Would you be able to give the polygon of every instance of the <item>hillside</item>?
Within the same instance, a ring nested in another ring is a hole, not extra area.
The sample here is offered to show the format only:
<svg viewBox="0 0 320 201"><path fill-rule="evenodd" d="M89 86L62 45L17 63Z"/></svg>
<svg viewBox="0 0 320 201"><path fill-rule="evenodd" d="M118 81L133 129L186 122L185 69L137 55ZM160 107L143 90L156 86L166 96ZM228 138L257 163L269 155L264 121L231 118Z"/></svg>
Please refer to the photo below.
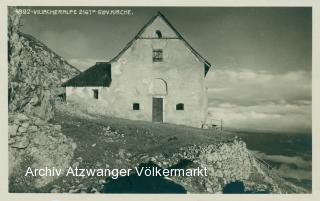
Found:
<svg viewBox="0 0 320 201"><path fill-rule="evenodd" d="M62 176L36 189L30 185L24 188L24 192L70 192L75 193L79 192L94 193L103 192L119 193L124 192L139 193L216 193L227 192L250 193L301 193L306 191L283 180L274 172L255 158L251 152L247 149L245 143L239 139L228 137L219 131L198 129L189 127L167 124L163 124L106 117L88 114L77 109L71 105L62 104L58 104L56 115L50 124L61 125L61 132L74 142L76 146L70 165L74 167L85 168L132 168L136 166L156 166L162 168L188 168L207 167L209 171L208 177L178 177L162 178L138 177L134 175L116 180L102 177L68 177Z"/></svg>
<svg viewBox="0 0 320 201"><path fill-rule="evenodd" d="M9 112L23 112L31 115L35 115L46 120L52 118L54 110L54 100L60 95L64 93L64 90L61 86L62 83L80 73L80 71L70 64L60 56L58 55L44 44L30 35L23 33L19 30L20 26L20 16L13 12L9 15L8 46L8 61L9 65L8 72L8 94Z"/></svg>
<svg viewBox="0 0 320 201"><path fill-rule="evenodd" d="M50 119L53 115L52 103L59 95L64 93L64 90L61 86L62 83L80 73L81 72L72 66L66 61L39 41L33 37L24 33L18 32L16 37L19 37L13 43L12 53L9 59L9 98L8 96L9 104L9 112L23 112L38 116L45 119Z"/></svg>
<svg viewBox="0 0 320 201"><path fill-rule="evenodd" d="M27 178L19 176L24 175L25 169L21 169L27 162L34 166L41 166L43 165L61 167L66 167L70 163L76 144L60 132L61 126L46 122L54 117L55 102L63 96L64 90L60 85L65 81L80 73L81 72L71 65L65 60L54 52L43 43L31 36L23 33L19 30L21 26L20 19L21 16L14 12L14 8L10 6L8 18L8 106L9 113L8 124L9 179L9 192L25 192L24 186L32 185L36 188L45 185L54 179L38 179L32 182Z"/></svg>
<svg viewBox="0 0 320 201"><path fill-rule="evenodd" d="M230 137L221 131L198 129L184 126L138 121L133 121L90 114L75 105L67 104L58 100L64 90L59 85L80 72L35 38L19 31L20 22L18 14L10 13L9 18L8 48L9 52L8 82L9 126L8 140L9 154L9 192L35 193L39 192L100 193L244 193L305 193L304 189L295 186L285 181L253 156L241 139ZM103 177L68 177L64 176L46 177L38 177L24 176L28 167L38 168L49 167L65 169L70 166L85 168L132 168L136 166L143 167L176 168L189 168L206 167L209 173L207 177L187 177L183 176L169 177L139 177L132 175L115 180Z"/></svg>

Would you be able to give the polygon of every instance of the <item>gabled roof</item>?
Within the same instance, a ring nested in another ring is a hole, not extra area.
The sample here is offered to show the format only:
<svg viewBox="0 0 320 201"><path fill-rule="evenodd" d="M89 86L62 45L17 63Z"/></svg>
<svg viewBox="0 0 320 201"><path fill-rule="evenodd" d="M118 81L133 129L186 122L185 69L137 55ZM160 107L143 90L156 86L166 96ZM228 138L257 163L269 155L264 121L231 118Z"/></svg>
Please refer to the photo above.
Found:
<svg viewBox="0 0 320 201"><path fill-rule="evenodd" d="M205 76L209 70L211 66L211 64L194 49L182 36L173 26L160 11L157 14L148 21L136 35L115 57L110 60L110 62L114 62L118 60L128 48L132 45L134 41L138 39L145 30L157 17L161 17L164 21L175 33L178 37L178 39L181 39L185 44L190 51L205 65Z"/></svg>
<svg viewBox="0 0 320 201"><path fill-rule="evenodd" d="M111 64L106 62L97 62L96 64L83 72L82 72L77 76L69 80L63 84L62 85L62 86L83 87L91 87L89 86L95 87L100 86L109 87L111 83L112 80L111 75Z"/></svg>

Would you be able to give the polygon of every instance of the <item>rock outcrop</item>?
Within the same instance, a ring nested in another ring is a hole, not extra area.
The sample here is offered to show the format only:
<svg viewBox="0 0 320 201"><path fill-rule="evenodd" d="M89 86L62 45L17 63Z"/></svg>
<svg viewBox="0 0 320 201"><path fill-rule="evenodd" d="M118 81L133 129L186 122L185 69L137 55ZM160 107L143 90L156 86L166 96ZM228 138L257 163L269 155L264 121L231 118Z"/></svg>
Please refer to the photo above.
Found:
<svg viewBox="0 0 320 201"><path fill-rule="evenodd" d="M9 192L22 192L31 191L46 185L52 181L55 177L24 177L27 167L38 168L47 166L61 168L67 167L72 159L76 145L72 140L61 133L61 126L47 123L54 115L55 102L64 91L61 84L75 75L79 74L79 71L58 55L32 36L20 32L20 17L11 6L9 9L8 24L8 87L9 131L8 136L9 150Z"/></svg>
<svg viewBox="0 0 320 201"><path fill-rule="evenodd" d="M54 108L54 101L57 96L64 93L63 89L61 86L62 83L80 73L80 71L71 65L69 63L32 36L23 33L19 31L20 23L20 16L13 11L15 10L10 10L8 25L8 60L9 64L8 73L8 92L9 112L24 112L28 114L35 115L46 120L53 118Z"/></svg>
<svg viewBox="0 0 320 201"><path fill-rule="evenodd" d="M275 172L267 167L262 163L246 148L246 144L242 141L236 138L233 141L221 143L213 145L197 145L182 147L170 156L161 154L150 156L141 156L131 159L136 162L136 167L139 163L151 161L162 168L178 167L181 168L195 168L199 167L208 169L208 176L202 177L180 177L182 176L171 177L170 179L184 187L189 193L223 193L224 188L229 184L235 182L241 182L244 188L242 193L306 193L307 191L288 182L283 179Z"/></svg>
<svg viewBox="0 0 320 201"><path fill-rule="evenodd" d="M9 114L9 167L10 187L10 191L19 192L19 187L29 185L25 188L39 188L44 186L56 179L55 177L24 177L28 167L35 168L54 167L63 169L68 167L73 156L73 153L77 145L69 138L62 134L60 125L56 125L50 124L39 118L38 117L28 116L22 113ZM26 178L30 179L26 182Z"/></svg>
<svg viewBox="0 0 320 201"><path fill-rule="evenodd" d="M245 143L240 140L236 139L234 141L226 143L222 143L215 145L196 145L183 147L171 155L165 155L161 153L134 155L121 148L118 154L115 154L114 159L119 162L116 167L111 166L103 161L97 161L95 168L126 168L130 168L134 169L142 164L153 164L158 167L167 169L176 168L180 169L207 168L208 172L208 176L194 176L190 177L184 176L177 176L164 178L164 180L170 181L182 187L189 193L224 193L228 185L235 183L241 184L243 189L236 193L286 193L307 193L307 191L288 182L281 178L274 172L266 167L258 161L246 147ZM114 180L109 177L105 179L96 179L89 182L89 178L82 178L70 186L60 186L54 185L51 191L54 192L85 193L103 193L115 184L121 187L119 192L116 191L112 193L126 192L130 192L139 185L139 181L134 180L138 177L128 178L127 182L123 182L126 178L119 178L119 184ZM75 162L76 166L81 166L82 157L80 161ZM151 178L149 182L153 182ZM128 183L132 185L128 187Z"/></svg>

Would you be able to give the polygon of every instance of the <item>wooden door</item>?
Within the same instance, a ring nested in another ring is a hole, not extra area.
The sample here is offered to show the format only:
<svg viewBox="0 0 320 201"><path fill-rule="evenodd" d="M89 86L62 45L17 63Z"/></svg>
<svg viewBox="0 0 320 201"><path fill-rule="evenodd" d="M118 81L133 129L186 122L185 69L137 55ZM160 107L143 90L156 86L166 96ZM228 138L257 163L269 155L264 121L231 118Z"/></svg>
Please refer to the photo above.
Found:
<svg viewBox="0 0 320 201"><path fill-rule="evenodd" d="M163 122L163 98L153 98L153 103L152 108L153 106L152 113L152 121L155 122Z"/></svg>

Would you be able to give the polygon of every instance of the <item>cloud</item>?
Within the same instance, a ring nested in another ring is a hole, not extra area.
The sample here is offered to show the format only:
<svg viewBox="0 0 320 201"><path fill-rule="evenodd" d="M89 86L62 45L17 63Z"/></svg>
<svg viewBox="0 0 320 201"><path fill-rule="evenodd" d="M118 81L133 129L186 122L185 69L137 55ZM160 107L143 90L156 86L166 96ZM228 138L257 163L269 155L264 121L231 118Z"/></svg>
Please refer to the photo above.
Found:
<svg viewBox="0 0 320 201"><path fill-rule="evenodd" d="M302 105L292 104L282 104L274 103L246 106L231 104L227 103L223 103L213 107L209 107L209 119L213 118L216 119L223 119L225 127L237 129L250 130L267 130L271 131L294 132L298 132L307 133L311 132L311 103Z"/></svg>
<svg viewBox="0 0 320 201"><path fill-rule="evenodd" d="M294 71L281 74L272 74L265 71L239 70L240 71L222 70L216 70L207 79L209 102L209 119L223 119L225 126L236 129L282 131L287 132L311 132L311 73L303 71Z"/></svg>
<svg viewBox="0 0 320 201"><path fill-rule="evenodd" d="M280 165L276 170L278 174L284 178L291 178L299 180L305 179L307 180L311 180L312 178L312 161L306 160L305 161L302 157L296 156L272 155L268 155L264 153L257 151L253 151L254 155L261 159L262 159L266 161L271 161L275 162L280 163Z"/></svg>
<svg viewBox="0 0 320 201"><path fill-rule="evenodd" d="M293 156L275 155L268 155L264 153L258 151L254 151L254 154L260 158L264 160L274 161L275 162L288 164L292 164L297 166L297 168L306 169L311 169L312 164L311 161L304 160L302 157L297 156Z"/></svg>
<svg viewBox="0 0 320 201"><path fill-rule="evenodd" d="M206 80L207 82L209 98L212 103L219 101L247 105L264 102L273 101L284 101L291 102L303 100L311 100L311 72L303 71L291 71L281 74L272 74L265 71L255 71L247 69L234 71L232 70L214 70L208 74Z"/></svg>
<svg viewBox="0 0 320 201"><path fill-rule="evenodd" d="M312 172L310 170L298 169L294 169L287 165L283 164L277 170L277 171L279 175L285 178L291 178L299 180L305 179L307 180L311 180L312 178Z"/></svg>

